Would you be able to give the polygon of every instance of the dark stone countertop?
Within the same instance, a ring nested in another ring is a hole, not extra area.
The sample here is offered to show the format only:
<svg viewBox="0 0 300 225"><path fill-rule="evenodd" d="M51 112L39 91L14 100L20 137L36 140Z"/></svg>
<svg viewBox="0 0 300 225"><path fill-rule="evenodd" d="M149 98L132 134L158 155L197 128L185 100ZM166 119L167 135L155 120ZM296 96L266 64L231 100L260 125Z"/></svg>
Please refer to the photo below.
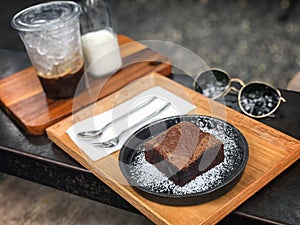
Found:
<svg viewBox="0 0 300 225"><path fill-rule="evenodd" d="M138 211L99 180L91 173L80 165L63 151L55 145L45 136L31 136L26 134L15 125L1 109L0 116L0 171L17 176L39 183L111 205L124 209L136 212ZM220 222L220 224L264 224L268 223L283 224L300 224L300 192L299 188L300 180L300 169L299 160L286 170ZM290 100L279 108L276 114L276 120L272 119L266 119L261 121L270 125L299 139L300 130L299 119L300 107L293 107L296 105L300 106L298 93L282 90L283 96ZM26 53L4 50L0 50L1 68L1 78L5 77L24 68L30 66ZM172 75L171 78L188 86L192 85L188 77ZM284 123L281 121L288 121Z"/></svg>

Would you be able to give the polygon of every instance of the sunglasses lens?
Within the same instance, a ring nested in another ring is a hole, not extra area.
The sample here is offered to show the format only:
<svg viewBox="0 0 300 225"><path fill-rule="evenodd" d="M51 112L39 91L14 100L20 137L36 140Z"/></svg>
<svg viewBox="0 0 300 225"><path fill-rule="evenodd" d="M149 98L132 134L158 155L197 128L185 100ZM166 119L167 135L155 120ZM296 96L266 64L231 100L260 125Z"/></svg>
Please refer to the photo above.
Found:
<svg viewBox="0 0 300 225"><path fill-rule="evenodd" d="M278 105L280 101L280 97L277 91L273 88L267 85L260 83L252 83L247 85L242 89L242 90L240 94L240 106L244 112L250 115L261 117L268 115L275 110Z"/></svg>
<svg viewBox="0 0 300 225"><path fill-rule="evenodd" d="M204 72L197 77L195 83L195 90L201 93L207 97L210 98L216 98L222 95L222 94L225 90L229 84L230 80L227 74L222 71L218 70L210 70Z"/></svg>

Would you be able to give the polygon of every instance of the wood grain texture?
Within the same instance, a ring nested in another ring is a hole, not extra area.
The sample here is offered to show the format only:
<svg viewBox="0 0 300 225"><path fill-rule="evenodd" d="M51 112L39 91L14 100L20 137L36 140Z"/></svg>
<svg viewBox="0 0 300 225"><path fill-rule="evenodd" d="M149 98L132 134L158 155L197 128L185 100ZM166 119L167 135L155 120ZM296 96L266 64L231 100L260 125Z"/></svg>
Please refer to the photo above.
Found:
<svg viewBox="0 0 300 225"><path fill-rule="evenodd" d="M15 121L28 133L34 135L40 135L44 133L45 128L70 115L74 110L78 110L83 107L114 92L133 80L143 76L151 72L159 72L162 74L167 75L171 73L171 65L167 58L155 52L143 45L123 35L119 35L118 37L123 64L123 68L109 78L96 79L88 78L89 88L79 95L73 98L65 100L54 100L46 97L40 84L33 67L28 68L1 80L0 81L0 104L11 117ZM72 105L76 98L78 98L77 102L81 102L80 104ZM94 98L90 97L92 94L97 96Z"/></svg>
<svg viewBox="0 0 300 225"><path fill-rule="evenodd" d="M282 133L255 120L245 116L221 104L206 98L200 94L177 83L163 76L154 73L150 75L140 78L118 91L102 99L94 105L88 107L52 126L47 129L48 137L81 164L85 167L90 170L99 178L150 219L157 224L178 224L182 225L201 224L213 224L219 221L232 211L284 170L300 157L300 141ZM118 164L118 152L100 160L96 161L92 161L73 143L65 132L73 123L95 114L103 112L124 101L153 86L160 86L192 102L196 107L195 111L191 112L203 115L213 116L225 120L239 129L245 137L249 146L249 159L243 175L240 181L231 191L219 198L209 202L197 205L189 206L169 206L156 203L139 195L127 182L121 173Z"/></svg>

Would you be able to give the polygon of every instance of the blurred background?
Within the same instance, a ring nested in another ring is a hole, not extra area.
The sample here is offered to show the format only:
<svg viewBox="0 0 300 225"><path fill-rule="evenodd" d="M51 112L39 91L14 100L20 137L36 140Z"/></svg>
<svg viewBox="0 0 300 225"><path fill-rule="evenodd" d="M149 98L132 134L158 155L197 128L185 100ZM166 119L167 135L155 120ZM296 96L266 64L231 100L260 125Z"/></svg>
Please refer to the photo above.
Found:
<svg viewBox="0 0 300 225"><path fill-rule="evenodd" d="M213 0L188 0L184 1L176 0L153 0L149 1L143 0L108 0L111 10L113 26L117 33L124 34L138 41L147 40L159 40L173 42L191 50L199 56L211 67L217 67L226 71L233 77L238 77L247 82L257 80L267 82L276 87L285 88L288 82L300 68L300 5L297 0L227 0L223 1ZM31 0L16 0L12 1L0 1L0 8L1 12L0 29L1 36L0 49L25 50L16 31L11 28L10 20L15 13L28 6L36 4L43 1Z"/></svg>

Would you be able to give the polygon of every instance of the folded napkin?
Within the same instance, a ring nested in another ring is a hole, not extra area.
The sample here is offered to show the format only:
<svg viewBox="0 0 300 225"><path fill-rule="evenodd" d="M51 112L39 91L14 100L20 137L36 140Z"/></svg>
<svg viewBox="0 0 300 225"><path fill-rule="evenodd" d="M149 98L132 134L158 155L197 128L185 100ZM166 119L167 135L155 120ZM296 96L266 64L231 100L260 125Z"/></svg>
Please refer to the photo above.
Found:
<svg viewBox="0 0 300 225"><path fill-rule="evenodd" d="M98 115L88 118L77 123L72 126L66 131L74 143L92 160L96 161L120 149L129 136L141 127L158 119L178 115L182 115L192 111L195 107L194 105L180 97L159 86L156 86L143 92L123 103L117 106L112 109ZM105 148L95 147L92 143L105 141L119 135L124 130L133 125L163 106L167 102L172 103L164 110L157 115L140 125L132 129L120 137L120 141L115 147ZM101 128L111 121L117 118L125 113L129 114L125 118L114 123L106 129L100 137L91 139L85 139L76 137L78 132L97 129ZM130 113L131 109L141 104L145 101L154 96L158 97L155 100L136 112Z"/></svg>

